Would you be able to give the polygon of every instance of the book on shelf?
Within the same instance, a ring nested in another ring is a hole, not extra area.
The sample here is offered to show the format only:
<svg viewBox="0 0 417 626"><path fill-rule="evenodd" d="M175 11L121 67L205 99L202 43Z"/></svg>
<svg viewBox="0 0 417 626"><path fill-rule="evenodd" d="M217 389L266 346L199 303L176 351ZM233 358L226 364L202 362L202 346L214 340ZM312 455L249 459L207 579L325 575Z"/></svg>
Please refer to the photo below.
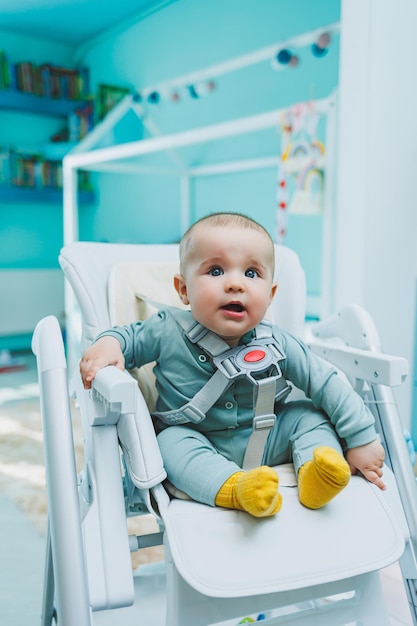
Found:
<svg viewBox="0 0 417 626"><path fill-rule="evenodd" d="M55 99L76 100L81 100L89 96L84 86L79 69L66 68L55 66L51 64L44 64L40 67L45 96ZM84 67L83 76L87 73Z"/></svg>
<svg viewBox="0 0 417 626"><path fill-rule="evenodd" d="M5 51L0 51L0 89L6 89L17 90L16 66L10 62L9 57Z"/></svg>
<svg viewBox="0 0 417 626"><path fill-rule="evenodd" d="M68 140L71 142L77 142L86 136L94 127L94 107L92 101L81 107L76 108L68 117Z"/></svg>
<svg viewBox="0 0 417 626"><path fill-rule="evenodd" d="M10 175L10 155L8 150L2 149L0 147L0 186L4 186L9 184L11 176Z"/></svg>
<svg viewBox="0 0 417 626"><path fill-rule="evenodd" d="M62 168L62 159L58 160L46 159L42 154L33 152L24 149L4 148L0 150L0 189L5 188L14 187L24 189L51 189L62 190L63 185ZM88 172L84 171L80 171L78 175L78 189L81 191L92 191L92 188L89 177Z"/></svg>
<svg viewBox="0 0 417 626"><path fill-rule="evenodd" d="M25 188L60 188L62 185L62 162L45 160L42 155L28 152L11 149L9 153L9 157L10 179L9 184L16 187Z"/></svg>
<svg viewBox="0 0 417 626"><path fill-rule="evenodd" d="M45 63L37 65L29 61L12 62L8 54L3 49L0 53L0 89L16 91L53 99L71 100L85 100L90 98L90 88L89 69L84 66L77 68L70 68L58 66L51 63Z"/></svg>

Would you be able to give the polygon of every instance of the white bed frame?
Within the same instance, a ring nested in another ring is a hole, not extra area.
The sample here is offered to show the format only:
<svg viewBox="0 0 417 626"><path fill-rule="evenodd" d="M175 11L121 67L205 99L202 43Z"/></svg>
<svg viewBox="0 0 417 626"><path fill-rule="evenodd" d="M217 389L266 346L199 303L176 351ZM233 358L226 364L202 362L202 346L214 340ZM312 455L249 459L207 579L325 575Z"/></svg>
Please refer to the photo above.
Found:
<svg viewBox="0 0 417 626"><path fill-rule="evenodd" d="M176 149L204 142L213 142L217 140L267 130L275 131L280 124L280 117L285 109L279 109L221 123L193 129L180 133L158 136L154 125L145 115L142 105L136 102L134 95L129 95L75 148L63 160L64 197L64 246L79 239L77 188L77 170L81 169L99 172L112 172L163 175L174 175L178 177L181 202L181 231L184 232L190 223L190 187L193 178L270 168L278 169L279 156L268 156L187 168ZM321 315L328 315L332 309L331 278L333 251L334 189L334 159L336 127L336 97L332 96L315 102L315 111L327 115L326 134L326 186L323 217L323 237L321 290L322 295L319 311ZM131 109L136 113L155 137L102 148L94 149L100 142ZM168 154L172 163L172 168L157 168L147 165L146 156L163 152ZM67 319L73 311L72 297L66 294L66 311Z"/></svg>
<svg viewBox="0 0 417 626"><path fill-rule="evenodd" d="M130 142L99 149L93 149L111 130L130 109L134 110L151 132L157 134L155 127L146 116L142 104L135 102L135 95L128 95L99 125L64 158L64 245L78 240L78 212L76 188L76 170L81 169L102 172L107 171L133 173L175 174L181 178L181 224L184 230L189 224L189 189L190 179L194 177L233 173L266 168L278 168L279 156L248 159L205 166L187 167L181 160L175 149L205 142L212 142L217 140L279 127L280 123L280 115L287 109L279 109L221 123L198 128L178 133ZM315 101L315 109L318 113L327 114L329 127L326 134L326 147L333 145L335 128L334 121L336 99L334 95L328 98ZM154 168L147 166L144 156L164 151L170 155L173 165L171 169ZM332 162L327 157L328 165Z"/></svg>
<svg viewBox="0 0 417 626"><path fill-rule="evenodd" d="M278 169L279 155L268 154L264 156L189 167L181 157L179 149L205 142L215 142L223 139L258 133L267 130L274 132L280 127L282 114L287 108L269 111L212 125L195 128L184 132L162 135L136 95L132 93L120 102L63 160L64 212L64 246L76 241L79 237L79 217L77 195L77 170L134 174L172 175L178 177L180 200L180 228L183 233L190 224L190 189L194 178L266 169ZM333 283L335 191L334 187L336 155L336 94L314 102L316 112L326 116L325 157L326 182L323 215L323 236L321 290L320 301L308 302L308 312L322 317L331 313L334 307L332 288ZM142 99L151 92L183 87L192 83L217 77L273 58L280 49L287 47L293 49L309 47L322 32L339 33L339 24L335 23L269 46L162 84L149 86L140 91ZM120 121L132 111L136 114L152 138L100 147L109 143L108 138L118 134L113 132ZM75 310L75 303L70 289L66 288L65 305L67 332L71 333L71 325ZM164 168L151 166L145 157L165 152L172 165Z"/></svg>

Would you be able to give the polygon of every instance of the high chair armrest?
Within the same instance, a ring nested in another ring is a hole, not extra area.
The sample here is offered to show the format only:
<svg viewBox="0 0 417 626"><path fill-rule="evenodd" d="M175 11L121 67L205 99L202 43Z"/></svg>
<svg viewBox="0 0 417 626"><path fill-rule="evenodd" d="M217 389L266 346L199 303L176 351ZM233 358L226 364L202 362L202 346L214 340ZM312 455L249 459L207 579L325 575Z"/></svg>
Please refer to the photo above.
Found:
<svg viewBox="0 0 417 626"><path fill-rule="evenodd" d="M401 385L408 374L408 364L407 360L401 357L393 356L361 349L338 345L333 345L326 342L314 341L309 344L309 348L315 353L333 364L341 370L350 378L366 381L375 384L380 384L392 387Z"/></svg>
<svg viewBox="0 0 417 626"><path fill-rule="evenodd" d="M120 370L114 366L108 366L98 371L92 384L93 394L112 412L123 414L136 412L137 400L137 384L133 378L125 371Z"/></svg>
<svg viewBox="0 0 417 626"><path fill-rule="evenodd" d="M93 427L98 426L116 424L118 437L132 481L139 489L150 489L164 480L166 475L153 424L148 408L136 382L130 374L113 366L108 366L97 373L92 385L92 397L94 408L94 416L90 416L90 422Z"/></svg>
<svg viewBox="0 0 417 626"><path fill-rule="evenodd" d="M137 408L136 413L122 415L117 424L117 430L120 443L124 453L126 462L132 482L140 489L149 489L162 482L167 477L157 440L152 420L143 396L137 387Z"/></svg>

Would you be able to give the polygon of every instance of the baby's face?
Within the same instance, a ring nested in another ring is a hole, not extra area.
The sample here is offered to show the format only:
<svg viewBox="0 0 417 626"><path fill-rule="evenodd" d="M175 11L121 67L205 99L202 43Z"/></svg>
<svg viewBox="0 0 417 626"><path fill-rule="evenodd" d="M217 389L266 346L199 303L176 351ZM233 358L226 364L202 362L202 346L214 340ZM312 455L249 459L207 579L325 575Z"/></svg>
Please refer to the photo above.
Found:
<svg viewBox="0 0 417 626"><path fill-rule="evenodd" d="M256 326L263 318L276 290L276 286L273 282L273 256L272 245L267 236L256 230L230 226L226 228L215 226L198 227L193 234L193 243L187 256L184 276L177 275L174 280L176 288L183 302L189 304L194 318L199 322L220 336L231 346L237 345L241 336Z"/></svg>

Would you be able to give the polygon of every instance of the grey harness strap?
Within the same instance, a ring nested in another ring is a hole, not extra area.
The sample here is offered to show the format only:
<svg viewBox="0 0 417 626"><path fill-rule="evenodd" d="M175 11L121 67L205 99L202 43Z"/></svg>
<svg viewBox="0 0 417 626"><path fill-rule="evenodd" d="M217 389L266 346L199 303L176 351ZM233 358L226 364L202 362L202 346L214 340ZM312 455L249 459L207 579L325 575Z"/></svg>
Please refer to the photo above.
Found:
<svg viewBox="0 0 417 626"><path fill-rule="evenodd" d="M188 311L169 308L177 322L183 329L188 339L208 353L217 369L209 380L188 403L178 409L161 412L154 412L153 415L168 424L200 423L205 418L208 411L229 386L238 378L247 377L254 386L254 413L253 428L244 458L243 469L249 469L260 465L266 441L270 431L276 423L276 417L274 409L275 403L284 399L291 390L280 369L279 362L285 359L285 355L272 335L271 325L267 322L261 322L255 329L255 338L247 344L233 348L215 334L193 319ZM255 376L268 370L274 371L268 377L259 379Z"/></svg>

